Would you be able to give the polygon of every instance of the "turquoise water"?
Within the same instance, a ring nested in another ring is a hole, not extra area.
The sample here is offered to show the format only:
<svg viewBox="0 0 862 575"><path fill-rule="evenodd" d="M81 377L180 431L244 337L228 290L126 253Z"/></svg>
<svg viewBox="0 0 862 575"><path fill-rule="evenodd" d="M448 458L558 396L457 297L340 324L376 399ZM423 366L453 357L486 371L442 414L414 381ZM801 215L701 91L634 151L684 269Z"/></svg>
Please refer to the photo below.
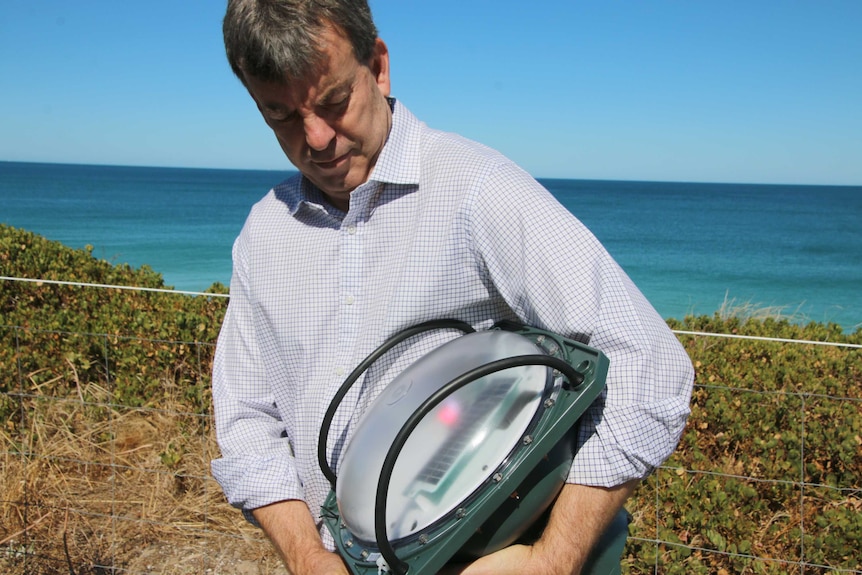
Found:
<svg viewBox="0 0 862 575"><path fill-rule="evenodd" d="M727 298L739 304L779 307L805 320L835 322L850 330L862 324L862 187L758 185L562 180L541 180L563 204L590 227L664 317L681 317L689 313L712 314ZM93 245L96 257L137 267L146 264L162 274L167 284L183 290L201 291L215 282L230 283L230 248L252 203L291 172L61 165L0 162L0 222L27 229L76 248Z"/></svg>

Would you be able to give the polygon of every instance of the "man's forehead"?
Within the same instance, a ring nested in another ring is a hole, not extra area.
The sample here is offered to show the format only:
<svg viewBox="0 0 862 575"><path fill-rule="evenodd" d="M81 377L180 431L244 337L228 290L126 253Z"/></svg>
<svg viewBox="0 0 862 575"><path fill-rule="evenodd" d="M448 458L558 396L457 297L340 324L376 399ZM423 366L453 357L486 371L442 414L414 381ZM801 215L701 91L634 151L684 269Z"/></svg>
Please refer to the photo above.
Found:
<svg viewBox="0 0 862 575"><path fill-rule="evenodd" d="M314 88L318 91L326 91L342 84L351 83L355 77L358 69L362 66L356 57L352 46L344 36L334 31L323 35L319 41L319 58L309 64L308 68L304 74L294 77L285 77L282 82L287 88L308 91Z"/></svg>
<svg viewBox="0 0 862 575"><path fill-rule="evenodd" d="M308 78L281 81L275 82L251 78L247 83L252 96L262 105L272 108L287 108L294 109L306 106L326 103L328 99L339 96L344 92L352 89L356 78L357 67L350 71L343 71L331 74L315 74Z"/></svg>

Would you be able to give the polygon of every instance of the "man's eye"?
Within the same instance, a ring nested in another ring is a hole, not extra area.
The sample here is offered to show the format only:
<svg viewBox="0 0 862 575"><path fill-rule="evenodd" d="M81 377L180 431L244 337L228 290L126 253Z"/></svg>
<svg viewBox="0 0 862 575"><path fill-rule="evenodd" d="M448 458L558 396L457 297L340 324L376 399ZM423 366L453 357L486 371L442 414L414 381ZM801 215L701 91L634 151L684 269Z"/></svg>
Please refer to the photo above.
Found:
<svg viewBox="0 0 862 575"><path fill-rule="evenodd" d="M347 96L328 102L325 106L325 108L331 111L338 111L342 110L346 108L350 100L350 95L345 95Z"/></svg>
<svg viewBox="0 0 862 575"><path fill-rule="evenodd" d="M273 106L258 104L257 108L261 114L264 120L268 124L277 124L285 122L291 114L291 112L279 106Z"/></svg>
<svg viewBox="0 0 862 575"><path fill-rule="evenodd" d="M268 116L269 121L275 123L282 124L291 122L296 116L296 114L289 114L275 113Z"/></svg>

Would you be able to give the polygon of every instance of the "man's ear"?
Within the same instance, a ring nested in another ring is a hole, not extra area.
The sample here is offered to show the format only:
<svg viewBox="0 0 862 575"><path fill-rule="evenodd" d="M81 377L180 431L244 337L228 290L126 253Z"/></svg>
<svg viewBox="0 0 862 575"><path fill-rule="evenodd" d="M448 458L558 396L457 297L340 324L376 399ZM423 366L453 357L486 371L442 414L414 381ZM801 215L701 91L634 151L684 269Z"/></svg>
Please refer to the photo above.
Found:
<svg viewBox="0 0 862 575"><path fill-rule="evenodd" d="M370 63L370 68L375 78L378 88L384 97L388 97L391 91L390 74L390 66L388 48L382 39L378 38L375 41L374 49Z"/></svg>

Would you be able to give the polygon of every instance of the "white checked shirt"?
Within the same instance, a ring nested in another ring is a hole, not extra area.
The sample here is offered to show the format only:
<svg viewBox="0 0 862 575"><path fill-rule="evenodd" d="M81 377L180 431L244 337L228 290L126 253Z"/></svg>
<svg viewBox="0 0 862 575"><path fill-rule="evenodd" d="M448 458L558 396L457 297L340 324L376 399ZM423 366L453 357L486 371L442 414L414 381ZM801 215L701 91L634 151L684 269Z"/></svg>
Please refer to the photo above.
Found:
<svg viewBox="0 0 862 575"><path fill-rule="evenodd" d="M687 417L693 372L689 358L665 323L590 232L529 175L495 151L455 135L431 130L395 101L392 130L368 182L353 191L348 214L331 207L309 181L297 176L280 184L254 206L234 246L230 303L218 342L213 378L216 427L222 458L213 461L212 470L230 502L246 511L284 499L304 499L316 518L330 487L318 467L317 442L322 416L349 371L396 331L430 319L455 318L484 330L503 318L515 320L585 341L604 352L611 360L605 395L589 410L580 429L582 446L570 471L569 482L608 487L645 476L674 450ZM345 399L329 433L329 461L336 466L341 449L366 405L400 370L455 332L427 334L376 363ZM331 538L320 526L325 543L332 549Z"/></svg>

